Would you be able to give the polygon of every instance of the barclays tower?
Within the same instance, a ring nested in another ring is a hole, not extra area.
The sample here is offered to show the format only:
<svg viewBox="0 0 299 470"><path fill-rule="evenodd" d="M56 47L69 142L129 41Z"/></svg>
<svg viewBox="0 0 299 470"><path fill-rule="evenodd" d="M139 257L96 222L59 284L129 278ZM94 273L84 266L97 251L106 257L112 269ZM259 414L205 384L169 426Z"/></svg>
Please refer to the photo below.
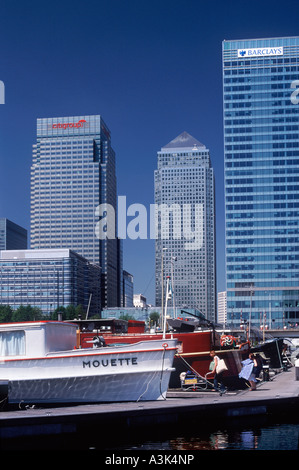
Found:
<svg viewBox="0 0 299 470"><path fill-rule="evenodd" d="M237 326L244 321L258 327L279 328L299 323L299 95L299 37L277 38L223 41L223 87L224 111L225 183L226 249L227 297L227 316L229 324Z"/></svg>

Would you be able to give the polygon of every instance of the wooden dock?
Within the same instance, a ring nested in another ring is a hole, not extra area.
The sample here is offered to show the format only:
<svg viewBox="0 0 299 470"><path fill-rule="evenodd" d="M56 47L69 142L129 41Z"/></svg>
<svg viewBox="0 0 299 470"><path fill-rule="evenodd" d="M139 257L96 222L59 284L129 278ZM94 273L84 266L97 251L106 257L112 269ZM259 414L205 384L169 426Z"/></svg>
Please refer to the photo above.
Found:
<svg viewBox="0 0 299 470"><path fill-rule="evenodd" d="M166 426L184 426L194 424L198 426L203 426L207 423L251 417L280 414L298 415L299 407L299 381L296 381L295 368L293 367L287 371L278 373L269 381L261 382L257 387L256 391L245 390L228 392L221 396L216 392L208 391L197 392L191 391L173 390L169 391L165 400L150 402L140 402L97 404L53 407L39 406L0 412L0 448L10 448L13 442L22 442L24 446L34 437L49 436L56 437L61 440L61 436L68 436L74 439L78 435L85 435L91 432L108 439L115 436L133 432L143 433L150 429Z"/></svg>

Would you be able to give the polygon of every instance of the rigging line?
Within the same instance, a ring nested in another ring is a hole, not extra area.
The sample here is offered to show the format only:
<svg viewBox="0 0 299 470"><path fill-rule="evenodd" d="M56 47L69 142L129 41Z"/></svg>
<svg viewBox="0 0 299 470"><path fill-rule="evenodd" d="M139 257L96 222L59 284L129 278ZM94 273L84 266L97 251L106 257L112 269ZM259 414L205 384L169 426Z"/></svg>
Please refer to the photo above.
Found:
<svg viewBox="0 0 299 470"><path fill-rule="evenodd" d="M166 396L164 397L162 393L162 389L161 389L163 373L164 369L163 370L164 365L164 361L166 349L164 346L164 349L162 359L162 367L161 372L159 385L160 389L161 397L162 395L163 400L166 400ZM151 378L148 382L146 386L146 389L140 395L136 401L137 402L141 401L140 400L147 391L151 382L159 371L160 370L156 370L153 374Z"/></svg>
<svg viewBox="0 0 299 470"><path fill-rule="evenodd" d="M165 399L166 401L166 395L164 398L162 391L162 383L163 373L164 361L166 349L166 347L164 347L163 357L162 362L162 366L160 380L160 393L164 401Z"/></svg>
<svg viewBox="0 0 299 470"><path fill-rule="evenodd" d="M154 371L152 376L146 385L146 389L142 392L136 401L137 402L141 401L140 400L143 396L148 390L150 384L156 375L158 371L159 372L157 369L156 371Z"/></svg>
<svg viewBox="0 0 299 470"><path fill-rule="evenodd" d="M144 296L145 295L152 281L155 274L155 272L154 272L149 282L148 283L148 284L144 292Z"/></svg>

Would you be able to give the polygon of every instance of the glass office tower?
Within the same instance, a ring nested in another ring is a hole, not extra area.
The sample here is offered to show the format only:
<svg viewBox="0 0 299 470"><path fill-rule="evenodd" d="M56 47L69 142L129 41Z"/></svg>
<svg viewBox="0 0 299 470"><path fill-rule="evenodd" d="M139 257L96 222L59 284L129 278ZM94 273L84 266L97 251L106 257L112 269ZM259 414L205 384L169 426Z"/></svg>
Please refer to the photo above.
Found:
<svg viewBox="0 0 299 470"><path fill-rule="evenodd" d="M227 307L228 322L237 326L244 320L258 327L262 326L270 328L287 326L299 322L299 108L297 94L299 71L299 37L294 37L281 38L223 41L224 143L225 149L225 184Z"/></svg>
<svg viewBox="0 0 299 470"><path fill-rule="evenodd" d="M0 250L27 249L27 230L20 226L5 218L0 218Z"/></svg>
<svg viewBox="0 0 299 470"><path fill-rule="evenodd" d="M123 306L126 307L133 307L134 283L134 279L132 275L126 271L124 269L123 274Z"/></svg>
<svg viewBox="0 0 299 470"><path fill-rule="evenodd" d="M95 229L100 217L96 215L96 209L100 204L107 203L116 208L116 192L115 155L111 145L110 132L100 115L77 116L37 119L37 140L33 148L33 161L31 171L31 249L58 248L69 248L93 263L100 265L102 270L102 307L121 306L122 264L120 257L120 245L117 239L101 240L96 236Z"/></svg>
<svg viewBox="0 0 299 470"><path fill-rule="evenodd" d="M201 143L185 131L158 151L158 168L155 172L155 206L158 214L156 229L156 306L165 305L166 276L171 276L173 292L168 307L173 301L174 307L189 308L195 308L202 312L208 320L215 321L216 300L215 296L216 286L215 253L215 223L214 174L210 159L209 150Z"/></svg>

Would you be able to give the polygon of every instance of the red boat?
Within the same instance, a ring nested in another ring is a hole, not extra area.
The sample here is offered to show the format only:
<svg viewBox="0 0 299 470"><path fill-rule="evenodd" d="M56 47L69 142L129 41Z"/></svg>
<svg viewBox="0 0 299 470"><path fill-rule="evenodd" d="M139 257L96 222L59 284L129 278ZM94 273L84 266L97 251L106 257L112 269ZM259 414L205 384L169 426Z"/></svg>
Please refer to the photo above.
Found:
<svg viewBox="0 0 299 470"><path fill-rule="evenodd" d="M228 369L224 374L228 386L232 385L241 370L241 361L248 356L249 348L249 342L238 343L236 339L230 336L221 337L213 327L201 328L195 325L193 321L189 319L180 318L172 321L172 329L165 332L165 339L174 337L178 340L178 351L174 359L174 366L176 370L172 374L170 381L170 388L177 388L181 386L180 374L189 370L195 372L204 378L209 371L210 362L211 362L210 352L213 348L219 357L224 359ZM77 346L83 348L89 347L93 344L98 347L107 345L118 344L133 343L146 340L161 339L164 334L160 331L145 331L145 322L132 320L127 321L119 319L92 319L90 320L74 320L78 326L78 342ZM207 379L212 380L212 375L209 375ZM167 323L171 324L170 318Z"/></svg>

